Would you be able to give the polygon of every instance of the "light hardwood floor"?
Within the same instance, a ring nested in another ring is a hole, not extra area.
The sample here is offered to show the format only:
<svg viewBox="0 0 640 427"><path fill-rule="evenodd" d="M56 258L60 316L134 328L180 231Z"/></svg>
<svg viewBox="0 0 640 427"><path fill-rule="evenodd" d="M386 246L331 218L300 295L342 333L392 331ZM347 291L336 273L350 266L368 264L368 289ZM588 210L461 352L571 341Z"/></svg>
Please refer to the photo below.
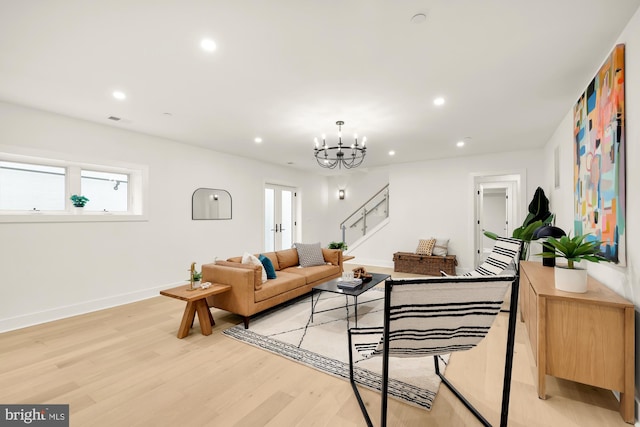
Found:
<svg viewBox="0 0 640 427"><path fill-rule="evenodd" d="M15 331L0 334L0 403L69 403L71 426L328 426L363 426L364 422L348 382L223 336L221 331L242 321L240 317L214 309L215 324L212 336L201 336L197 320L190 335L183 339L176 338L185 302L160 296L147 300ZM531 352L522 323L518 321L509 422L509 426L626 426L617 410L617 401L609 391L548 377L546 401L538 400L534 384L535 371ZM454 354L446 374L492 423L498 423L506 331L507 314L501 314L483 343L473 350ZM389 399L389 426L474 426L481 425L443 385L430 412ZM362 393L377 425L379 421L380 394L364 389ZM387 272L391 270L369 267L370 271Z"/></svg>

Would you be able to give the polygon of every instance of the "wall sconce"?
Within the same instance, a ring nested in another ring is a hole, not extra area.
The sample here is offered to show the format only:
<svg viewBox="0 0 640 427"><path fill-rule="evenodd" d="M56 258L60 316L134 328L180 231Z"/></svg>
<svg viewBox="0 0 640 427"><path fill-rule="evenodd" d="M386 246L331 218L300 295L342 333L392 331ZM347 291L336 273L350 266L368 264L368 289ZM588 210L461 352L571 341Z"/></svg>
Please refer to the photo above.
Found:
<svg viewBox="0 0 640 427"><path fill-rule="evenodd" d="M345 198L345 191L344 189L340 189L338 193L339 198L340 200L344 200Z"/></svg>

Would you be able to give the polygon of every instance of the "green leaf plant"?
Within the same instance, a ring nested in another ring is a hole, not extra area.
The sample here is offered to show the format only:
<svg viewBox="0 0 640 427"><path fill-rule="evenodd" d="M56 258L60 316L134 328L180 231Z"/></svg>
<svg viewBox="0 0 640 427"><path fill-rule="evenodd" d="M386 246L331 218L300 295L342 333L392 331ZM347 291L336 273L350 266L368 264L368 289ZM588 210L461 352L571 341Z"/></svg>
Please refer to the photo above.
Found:
<svg viewBox="0 0 640 427"><path fill-rule="evenodd" d="M336 249L347 250L348 246L347 245L345 242L337 242L333 241L329 243L328 248L329 249Z"/></svg>
<svg viewBox="0 0 640 427"><path fill-rule="evenodd" d="M200 281L202 277L202 274L199 272L195 270L194 269L193 276L193 281Z"/></svg>
<svg viewBox="0 0 640 427"><path fill-rule="evenodd" d="M84 207L85 205L89 200L87 197L75 194L70 197L70 199L75 207Z"/></svg>
<svg viewBox="0 0 640 427"><path fill-rule="evenodd" d="M601 261L606 262L610 261L601 255L599 249L602 242L595 240L584 240L590 235L577 235L573 238L569 235L563 236L558 239L550 237L542 245L553 252L544 252L537 254L545 258L563 258L567 259L569 269L575 269L574 263L584 260L597 263Z"/></svg>

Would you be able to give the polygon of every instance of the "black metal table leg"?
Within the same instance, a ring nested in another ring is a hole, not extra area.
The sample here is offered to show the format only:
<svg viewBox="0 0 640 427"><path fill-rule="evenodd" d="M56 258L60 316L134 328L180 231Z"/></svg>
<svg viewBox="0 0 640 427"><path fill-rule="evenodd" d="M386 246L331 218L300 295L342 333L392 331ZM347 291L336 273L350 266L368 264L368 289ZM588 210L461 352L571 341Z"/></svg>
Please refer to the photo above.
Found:
<svg viewBox="0 0 640 427"><path fill-rule="evenodd" d="M311 294L311 320L310 318L312 324L313 323L314 305L314 289L312 289Z"/></svg>
<svg viewBox="0 0 640 427"><path fill-rule="evenodd" d="M354 296L354 303L355 309L354 307L355 313L355 326L357 329L358 325L358 321L357 304L357 296Z"/></svg>

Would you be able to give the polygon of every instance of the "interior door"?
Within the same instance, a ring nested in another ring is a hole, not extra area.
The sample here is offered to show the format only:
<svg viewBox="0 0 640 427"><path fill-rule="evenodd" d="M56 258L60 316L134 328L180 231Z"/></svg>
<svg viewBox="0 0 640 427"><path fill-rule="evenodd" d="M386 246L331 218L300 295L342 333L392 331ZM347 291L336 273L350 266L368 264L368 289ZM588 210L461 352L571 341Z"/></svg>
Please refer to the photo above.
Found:
<svg viewBox="0 0 640 427"><path fill-rule="evenodd" d="M476 266L482 263L492 250L496 242L484 235L484 231L489 231L505 237L510 237L513 232L518 203L518 194L519 178L515 179L511 176L487 177L476 181L475 187L476 197L475 206L476 210L475 221L476 230L475 249Z"/></svg>
<svg viewBox="0 0 640 427"><path fill-rule="evenodd" d="M295 230L296 224L295 217L295 210L297 193L295 188L271 184L265 185L264 202L264 251L267 252L291 248L294 242Z"/></svg>

